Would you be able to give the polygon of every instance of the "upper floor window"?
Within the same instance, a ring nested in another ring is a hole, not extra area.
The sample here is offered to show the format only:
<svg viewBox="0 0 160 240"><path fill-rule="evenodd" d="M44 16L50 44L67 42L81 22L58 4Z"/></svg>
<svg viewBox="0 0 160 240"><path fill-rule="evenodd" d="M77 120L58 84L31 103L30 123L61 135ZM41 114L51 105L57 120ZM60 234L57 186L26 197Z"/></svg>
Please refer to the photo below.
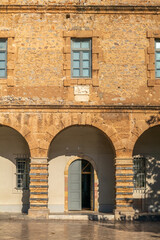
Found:
<svg viewBox="0 0 160 240"><path fill-rule="evenodd" d="M71 41L71 77L74 78L91 78L91 57L91 47L92 43L91 39L82 39L72 38Z"/></svg>
<svg viewBox="0 0 160 240"><path fill-rule="evenodd" d="M155 71L156 77L156 78L160 78L160 39L156 39L155 42L155 70L156 72Z"/></svg>
<svg viewBox="0 0 160 240"><path fill-rule="evenodd" d="M16 185L17 189L29 189L29 160L27 159L17 159L16 162L16 175L17 183Z"/></svg>
<svg viewBox="0 0 160 240"><path fill-rule="evenodd" d="M6 78L7 76L7 40L5 39L0 39L0 78Z"/></svg>
<svg viewBox="0 0 160 240"><path fill-rule="evenodd" d="M145 188L146 182L146 158L142 157L135 157L134 160L134 189L136 189Z"/></svg>

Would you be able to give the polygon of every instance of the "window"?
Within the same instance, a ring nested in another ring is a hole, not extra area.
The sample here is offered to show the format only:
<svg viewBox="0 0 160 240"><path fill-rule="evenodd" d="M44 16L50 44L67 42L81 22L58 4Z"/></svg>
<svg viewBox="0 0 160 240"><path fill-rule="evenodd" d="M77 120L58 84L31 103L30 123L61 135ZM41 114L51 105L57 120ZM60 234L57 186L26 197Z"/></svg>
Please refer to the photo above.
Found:
<svg viewBox="0 0 160 240"><path fill-rule="evenodd" d="M74 78L91 78L91 39L77 39L73 38L72 40L71 38L71 77Z"/></svg>
<svg viewBox="0 0 160 240"><path fill-rule="evenodd" d="M147 37L149 40L149 45L146 52L147 74L148 81L148 87L153 87L157 85L160 85L160 30L151 30L147 32Z"/></svg>
<svg viewBox="0 0 160 240"><path fill-rule="evenodd" d="M7 40L5 39L0 39L0 78L6 78L7 76Z"/></svg>
<svg viewBox="0 0 160 240"><path fill-rule="evenodd" d="M156 78L160 78L160 39L155 39L155 70Z"/></svg>
<svg viewBox="0 0 160 240"><path fill-rule="evenodd" d="M134 160L134 189L145 188L146 182L146 158L142 157L135 157Z"/></svg>
<svg viewBox="0 0 160 240"><path fill-rule="evenodd" d="M98 87L99 85L99 63L100 61L104 61L104 58L102 48L99 47L99 39L101 35L102 34L98 31L82 30L74 30L70 31L64 31L63 34L64 41L63 56L64 61L63 68L64 78L63 83L65 87L68 87L80 85L85 85L89 86ZM83 69L82 58L79 58L81 54L86 51L90 52L89 53L89 59L84 59L84 69L87 71L84 71L84 76L82 69ZM74 62L74 67L73 65L73 52L76 51L77 49L77 52L81 52L78 59L74 59L74 60L78 62ZM74 42L80 42L80 48L74 48ZM85 41L89 42L89 49L86 45L86 47L82 46L83 45ZM79 70L77 71L72 72L74 71L73 70ZM89 62L89 66L88 68L88 64ZM77 64L76 66L75 68L75 64Z"/></svg>
<svg viewBox="0 0 160 240"><path fill-rule="evenodd" d="M27 159L17 159L16 164L16 181L17 183L16 182L17 189L29 189L29 160Z"/></svg>

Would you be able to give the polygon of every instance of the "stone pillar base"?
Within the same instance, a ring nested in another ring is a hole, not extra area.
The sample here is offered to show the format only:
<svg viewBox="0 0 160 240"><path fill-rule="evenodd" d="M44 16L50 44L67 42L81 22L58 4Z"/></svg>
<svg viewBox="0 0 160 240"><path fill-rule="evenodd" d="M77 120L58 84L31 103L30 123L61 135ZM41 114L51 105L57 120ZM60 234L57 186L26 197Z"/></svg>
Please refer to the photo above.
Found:
<svg viewBox="0 0 160 240"><path fill-rule="evenodd" d="M34 219L32 218L37 219L48 219L49 213L49 209L40 209L42 210L38 209L29 209L28 213L28 217Z"/></svg>
<svg viewBox="0 0 160 240"><path fill-rule="evenodd" d="M134 209L132 208L130 209L116 209L114 212L115 216L115 220L125 221L129 221L134 219L135 213Z"/></svg>

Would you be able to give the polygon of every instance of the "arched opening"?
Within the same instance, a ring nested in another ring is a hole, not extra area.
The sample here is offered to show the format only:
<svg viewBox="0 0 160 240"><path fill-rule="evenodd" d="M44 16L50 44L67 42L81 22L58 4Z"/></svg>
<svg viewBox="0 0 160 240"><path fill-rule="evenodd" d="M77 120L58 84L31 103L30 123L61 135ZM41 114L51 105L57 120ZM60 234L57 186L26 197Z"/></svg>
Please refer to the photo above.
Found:
<svg viewBox="0 0 160 240"><path fill-rule="evenodd" d="M134 191L133 195L134 199L134 207L137 211L144 212L160 212L160 125L147 129L140 137L139 137L134 147L133 153L134 163Z"/></svg>
<svg viewBox="0 0 160 240"><path fill-rule="evenodd" d="M87 210L98 211L98 192L99 188L97 172L95 164L93 160L87 156L83 156L83 158L77 157L70 160L67 164L65 168L65 211L80 210ZM75 183L74 181L75 178ZM76 188L74 187L77 186Z"/></svg>
<svg viewBox="0 0 160 240"><path fill-rule="evenodd" d="M0 212L27 212L29 208L29 161L30 153L28 145L26 141L22 135L18 132L10 127L1 125L0 128Z"/></svg>
<svg viewBox="0 0 160 240"><path fill-rule="evenodd" d="M69 195L68 188L69 174L68 174L71 164L76 160L81 162L81 167L87 161L92 169L89 177L81 175L81 179L84 178L89 179L85 181L91 182L90 189L89 194L91 197L88 201L88 209L93 210L97 210L101 212L112 212L114 208L115 202L115 196L114 151L113 145L103 132L96 128L92 126L79 126L75 125L65 129L58 134L51 143L49 150L49 206L50 212L62 212L68 210L68 199ZM96 194L97 203L94 199L93 194ZM87 209L87 203L85 208L82 204L81 209ZM95 182L95 173L98 178ZM96 191L93 193L93 188L96 188ZM66 166L68 166L68 171L67 173ZM82 181L81 184L82 187Z"/></svg>

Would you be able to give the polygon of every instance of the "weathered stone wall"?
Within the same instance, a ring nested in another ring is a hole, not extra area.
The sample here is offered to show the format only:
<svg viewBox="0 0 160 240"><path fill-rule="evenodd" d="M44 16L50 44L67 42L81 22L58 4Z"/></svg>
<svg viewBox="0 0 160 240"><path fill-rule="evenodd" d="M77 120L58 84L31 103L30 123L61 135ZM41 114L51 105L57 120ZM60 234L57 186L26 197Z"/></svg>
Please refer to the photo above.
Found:
<svg viewBox="0 0 160 240"><path fill-rule="evenodd" d="M0 104L76 104L74 93L74 84L68 87L64 85L66 77L64 70L65 59L64 48L66 44L63 34L75 30L78 32L92 31L98 35L97 41L95 46L98 50L98 73L97 80L99 86L93 86L91 79L87 82L81 82L82 85L89 85L89 102L86 104L125 104L158 105L160 96L159 86L149 87L147 83L147 69L146 52L149 45L149 40L146 35L148 30L158 30L160 26L159 15L152 15L151 12L146 14L136 13L125 14L124 12L120 12L107 14L107 12L98 14L94 13L80 14L74 10L66 19L66 12L57 12L37 14L31 10L27 13L20 9L14 13L6 13L0 15L0 33L3 32L3 37L9 33L12 37L8 44L11 49L11 54L9 56L10 62L8 62L8 72L9 80L2 79L0 89Z"/></svg>
<svg viewBox="0 0 160 240"><path fill-rule="evenodd" d="M126 214L131 214L132 210L133 179L133 162L132 158L134 146L137 140L144 131L153 126L159 125L160 120L160 116L158 115L156 110L145 110L145 116L144 111L136 110L123 110L95 109L90 110L88 109L71 109L67 108L61 109L39 109L35 107L31 109L23 109L23 111L15 107L12 109L1 109L0 124L15 128L25 138L28 144L31 155L31 169L30 173L31 181L30 185L31 195L30 202L31 206L30 213L34 216L36 211L44 209L47 214L48 190L48 174L47 161L49 148L52 141L62 130L70 126L76 125L83 126L93 126L101 130L112 143L115 160L116 198L116 216L119 217L119 212L129 212ZM85 149L80 153L86 155ZM42 168L42 159L45 165ZM55 146L53 142L53 149Z"/></svg>
<svg viewBox="0 0 160 240"><path fill-rule="evenodd" d="M108 138L109 138L113 145L116 157L132 157L132 154L135 143L141 134L150 127L158 125L160 121L160 117L157 113L157 111L149 110L144 112L140 111L133 111L125 110L122 114L122 110L103 110L93 109L95 110L82 109L76 110L67 108L65 109L49 109L39 110L35 107L31 109L23 109L23 113L21 109L11 109L9 110L1 109L0 124L8 126L13 128L19 132L26 140L28 144L31 153L31 157L47 157L50 144L53 139L59 132L68 127L74 125L90 125L96 127L104 132Z"/></svg>

